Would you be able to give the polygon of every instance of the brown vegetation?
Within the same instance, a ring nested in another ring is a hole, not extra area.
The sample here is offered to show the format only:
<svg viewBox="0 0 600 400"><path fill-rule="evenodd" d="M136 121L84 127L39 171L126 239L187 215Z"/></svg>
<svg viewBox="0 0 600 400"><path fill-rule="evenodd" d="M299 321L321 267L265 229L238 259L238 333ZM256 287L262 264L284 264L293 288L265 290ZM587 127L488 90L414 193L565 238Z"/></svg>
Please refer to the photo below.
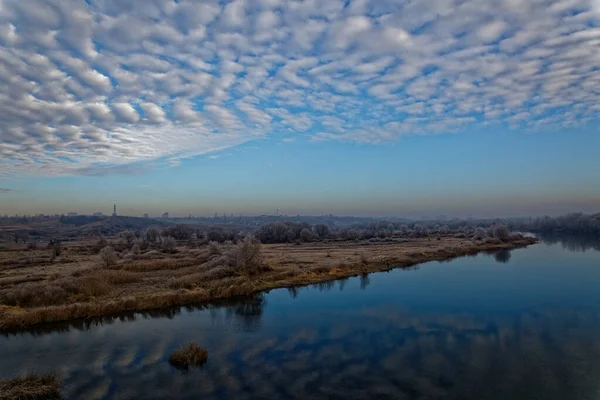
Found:
<svg viewBox="0 0 600 400"><path fill-rule="evenodd" d="M45 375L29 374L29 375L8 380L0 380L0 400L26 400L49 399L60 399L60 380L58 376L54 374Z"/></svg>
<svg viewBox="0 0 600 400"><path fill-rule="evenodd" d="M250 237L236 244L230 242L198 244L188 247L178 245L169 252L146 250L137 255L122 249L108 267L99 267L97 252L85 250L94 247L95 240L63 245L61 255L54 264L46 261L26 263L20 261L25 254L52 250L26 250L25 246L0 252L0 292L0 330L8 330L42 323L109 315L121 312L140 311L249 294L274 288L298 286L400 267L405 267L431 260L443 260L487 250L509 249L534 243L535 239L513 236L501 239L472 240L447 236L437 240L426 238L396 239L368 241L343 241L261 245ZM105 243L114 247L115 243Z"/></svg>
<svg viewBox="0 0 600 400"><path fill-rule="evenodd" d="M208 358L208 354L207 350L201 348L194 343L190 343L185 345L171 353L169 357L169 362L174 366L178 368L186 369L192 366L198 366L204 364Z"/></svg>

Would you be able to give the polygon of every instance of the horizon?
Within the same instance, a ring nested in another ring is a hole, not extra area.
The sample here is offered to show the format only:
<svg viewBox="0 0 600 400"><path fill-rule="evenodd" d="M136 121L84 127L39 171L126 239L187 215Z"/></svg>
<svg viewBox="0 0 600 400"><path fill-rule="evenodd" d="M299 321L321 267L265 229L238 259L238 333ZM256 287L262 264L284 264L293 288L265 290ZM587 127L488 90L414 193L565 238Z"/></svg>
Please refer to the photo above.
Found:
<svg viewBox="0 0 600 400"><path fill-rule="evenodd" d="M227 220L233 219L254 218L262 217L287 219L304 218L333 218L346 219L355 218L360 219L393 220L402 219L410 221L426 221L449 222L459 220L493 220L498 219L502 220L540 218L547 217L554 218L573 214L594 215L600 215L600 212L587 213L579 211L572 211L567 213L551 215L547 214L541 215L509 215L505 216L491 215L423 215L419 216L395 215L337 215L332 213L316 214L263 214L225 213L209 215L177 214L173 215L167 211L169 217L163 217L164 213L154 215L149 213L146 218L145 214L138 215L122 214L117 211L116 217L159 219L180 219L185 220L190 218L193 219L213 219L220 220L225 216ZM71 211L70 212L56 213L16 214L12 215L4 214L0 214L0 218L14 218L29 217L29 218L42 216L47 217L71 217L82 216L91 217L96 216L110 218L116 216L111 213L105 213L101 211L80 213Z"/></svg>
<svg viewBox="0 0 600 400"><path fill-rule="evenodd" d="M178 216L228 214L262 215L275 212L308 215L399 216L411 218L430 215L491 217L561 215L570 212L594 213L600 211L600 134L600 7L597 0L477 1L305 0L236 0L115 2L98 0L0 0L0 197L0 215L78 212L111 214L114 201L124 214Z"/></svg>

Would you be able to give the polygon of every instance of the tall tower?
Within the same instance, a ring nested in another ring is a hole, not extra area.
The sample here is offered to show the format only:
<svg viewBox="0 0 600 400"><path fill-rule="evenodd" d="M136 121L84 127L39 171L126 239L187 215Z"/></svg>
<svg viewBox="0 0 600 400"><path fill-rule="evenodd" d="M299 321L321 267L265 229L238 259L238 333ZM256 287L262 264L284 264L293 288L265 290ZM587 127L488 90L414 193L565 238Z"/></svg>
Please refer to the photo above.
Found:
<svg viewBox="0 0 600 400"><path fill-rule="evenodd" d="M113 216L115 217L117 216L116 207L116 203L114 203L113 210Z"/></svg>

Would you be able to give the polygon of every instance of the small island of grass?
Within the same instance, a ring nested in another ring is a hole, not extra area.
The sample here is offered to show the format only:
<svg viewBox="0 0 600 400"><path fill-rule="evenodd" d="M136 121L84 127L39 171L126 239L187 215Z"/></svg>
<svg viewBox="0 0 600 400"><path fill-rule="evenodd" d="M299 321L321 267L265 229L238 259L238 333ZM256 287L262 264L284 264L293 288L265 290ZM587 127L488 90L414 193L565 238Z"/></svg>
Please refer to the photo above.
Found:
<svg viewBox="0 0 600 400"><path fill-rule="evenodd" d="M30 374L23 377L19 377L8 380L0 380L0 400L23 400L60 399L60 378L55 374L40 375L38 374Z"/></svg>
<svg viewBox="0 0 600 400"><path fill-rule="evenodd" d="M204 364L207 360L208 356L208 352L194 343L190 343L183 346L171 353L169 357L169 363L175 367L181 369L187 369L191 366L199 366Z"/></svg>

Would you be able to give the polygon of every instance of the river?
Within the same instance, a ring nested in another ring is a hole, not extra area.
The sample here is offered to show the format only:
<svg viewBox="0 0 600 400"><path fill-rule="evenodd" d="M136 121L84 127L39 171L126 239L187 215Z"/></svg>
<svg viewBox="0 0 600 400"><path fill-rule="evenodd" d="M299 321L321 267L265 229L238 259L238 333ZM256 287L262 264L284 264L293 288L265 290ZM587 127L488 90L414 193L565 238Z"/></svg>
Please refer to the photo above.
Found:
<svg viewBox="0 0 600 400"><path fill-rule="evenodd" d="M584 241L552 238L528 248L456 259L448 262L430 262L411 269L379 273L298 289L280 289L258 296L217 304L180 308L38 327L34 330L0 336L0 377L9 378L31 371L56 371L63 380L62 395L68 399L156 399L160 398L245 399L368 399L600 399L600 250L597 239ZM209 360L203 367L180 371L167 364L170 351L192 340L209 350Z"/></svg>

